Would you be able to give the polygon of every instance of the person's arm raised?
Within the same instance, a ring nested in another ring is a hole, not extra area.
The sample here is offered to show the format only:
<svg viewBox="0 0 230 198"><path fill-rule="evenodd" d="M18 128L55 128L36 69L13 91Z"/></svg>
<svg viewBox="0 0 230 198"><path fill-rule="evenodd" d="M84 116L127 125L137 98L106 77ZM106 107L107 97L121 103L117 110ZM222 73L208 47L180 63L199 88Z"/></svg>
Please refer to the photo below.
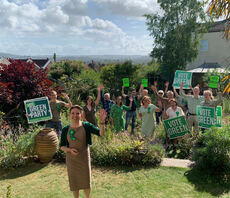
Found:
<svg viewBox="0 0 230 198"><path fill-rule="evenodd" d="M125 95L124 90L124 86L122 86L122 91L121 92L123 97L126 98L127 95Z"/></svg>

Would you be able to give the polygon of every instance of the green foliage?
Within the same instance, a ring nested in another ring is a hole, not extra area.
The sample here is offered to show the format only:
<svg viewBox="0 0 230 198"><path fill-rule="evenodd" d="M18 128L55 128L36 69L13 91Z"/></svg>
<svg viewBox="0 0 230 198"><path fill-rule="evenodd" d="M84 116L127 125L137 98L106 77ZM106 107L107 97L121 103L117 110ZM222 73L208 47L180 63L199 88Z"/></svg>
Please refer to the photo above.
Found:
<svg viewBox="0 0 230 198"><path fill-rule="evenodd" d="M221 129L213 128L209 130L204 134L200 137L198 139L195 144L195 146L192 158L195 162L196 163L196 167L204 171L207 171L213 174L215 174L229 179L230 173L230 132L229 134L230 129L230 125L226 125L228 126L225 126Z"/></svg>
<svg viewBox="0 0 230 198"><path fill-rule="evenodd" d="M21 129L19 134L9 133L8 131L8 135L1 135L0 140L0 167L5 169L9 169L14 168L25 165L28 161L29 157L35 156L34 155L34 138L40 130L40 128L36 126L32 127L34 128L30 128L26 133L23 129Z"/></svg>
<svg viewBox="0 0 230 198"><path fill-rule="evenodd" d="M163 16L158 14L146 15L148 30L150 31L150 35L154 37L154 46L152 51L150 55L160 63L161 74L162 74L164 78L172 82L174 74L176 70L184 70L187 64L195 59L198 53L199 38L201 34L206 31L205 25L201 24L200 21L205 21L206 17L203 6L203 2L196 0L159 0L158 2L160 6L163 11Z"/></svg>
<svg viewBox="0 0 230 198"><path fill-rule="evenodd" d="M84 67L86 67L85 63L83 61L79 60L75 60L73 61L69 60L65 60L65 61L56 62L51 66L49 71L49 75L52 79L56 79L56 80L60 79L63 75L67 75L69 77L73 75L74 74L80 74Z"/></svg>
<svg viewBox="0 0 230 198"><path fill-rule="evenodd" d="M123 84L122 82L122 78L129 78L130 82L130 87L136 87L133 83L137 76L137 71L138 67L137 65L133 65L130 61L127 61L123 63L118 63L114 65L108 65L102 68L100 74L101 72L101 80L105 87L106 91L108 91L112 94L119 95L121 95L120 91Z"/></svg>
<svg viewBox="0 0 230 198"><path fill-rule="evenodd" d="M230 112L230 102L229 97L225 98L223 100L223 113L225 114L229 114Z"/></svg>
<svg viewBox="0 0 230 198"><path fill-rule="evenodd" d="M167 157L173 158L184 159L191 159L192 155L193 147L194 147L195 141L197 138L198 137L187 135L184 136L178 139L178 143L174 148L172 145L168 151Z"/></svg>
<svg viewBox="0 0 230 198"><path fill-rule="evenodd" d="M164 155L164 151L163 147L159 144L152 144L147 140L140 139L136 138L136 139L131 137L125 133L121 133L116 135L111 131L107 129L106 137L102 138L95 138L91 149L92 163L99 165L106 166L111 166L122 165L126 166L145 165L157 166L161 163L161 159Z"/></svg>

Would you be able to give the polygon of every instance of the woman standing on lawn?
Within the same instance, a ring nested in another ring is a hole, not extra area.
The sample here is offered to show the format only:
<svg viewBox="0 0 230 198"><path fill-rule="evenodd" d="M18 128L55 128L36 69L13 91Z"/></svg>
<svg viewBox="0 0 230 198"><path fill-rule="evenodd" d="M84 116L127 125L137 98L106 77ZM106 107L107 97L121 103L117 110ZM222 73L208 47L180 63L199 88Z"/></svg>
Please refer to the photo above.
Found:
<svg viewBox="0 0 230 198"><path fill-rule="evenodd" d="M110 116L111 114L112 122L113 124L117 133L123 130L124 130L125 126L125 122L123 114L124 110L126 110L126 111L131 109L132 105L133 98L129 97L130 102L129 106L123 105L122 102L122 97L120 96L118 96L116 100L116 104L115 104L112 106Z"/></svg>
<svg viewBox="0 0 230 198"><path fill-rule="evenodd" d="M82 115L83 121L87 121L91 123L96 126L97 126L96 112L96 107L98 104L100 100L100 96L101 86L98 86L98 91L97 98L95 102L94 103L93 98L92 96L88 96L86 100L86 104L83 108L84 111L83 111Z"/></svg>
<svg viewBox="0 0 230 198"><path fill-rule="evenodd" d="M68 174L70 190L73 191L74 198L79 198L79 190L84 190L85 198L89 198L90 194L91 180L91 169L89 145L93 144L92 143L91 138L91 133L95 134L99 136L103 136L104 132L104 127L106 116L106 111L102 109L99 114L100 120L100 129L96 127L92 124L88 122L81 121L82 112L82 108L77 105L71 107L70 114L71 124L70 124L63 128L61 136L61 140L60 145L61 149L66 153L66 162Z"/></svg>
<svg viewBox="0 0 230 198"><path fill-rule="evenodd" d="M152 104L151 105L151 101L150 97L146 96L144 96L141 102L142 105L139 110L139 115L142 119L142 126L141 130L143 135L146 136L152 136L154 132L156 127L155 120L153 113L157 111L159 112L160 110L159 108Z"/></svg>

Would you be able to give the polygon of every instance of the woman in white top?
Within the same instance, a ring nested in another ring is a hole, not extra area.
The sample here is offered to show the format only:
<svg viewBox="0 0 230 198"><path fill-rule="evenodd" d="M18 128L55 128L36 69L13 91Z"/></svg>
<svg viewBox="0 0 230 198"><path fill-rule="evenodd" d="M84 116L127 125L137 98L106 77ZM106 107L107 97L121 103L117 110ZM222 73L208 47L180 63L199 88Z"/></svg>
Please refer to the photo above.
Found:
<svg viewBox="0 0 230 198"><path fill-rule="evenodd" d="M166 114L168 119L175 118L175 117L184 116L185 118L185 115L181 107L177 106L177 101L174 99L172 99L168 102L170 102L170 107L167 109Z"/></svg>
<svg viewBox="0 0 230 198"><path fill-rule="evenodd" d="M168 108L166 112L167 118L168 119L175 118L180 116L184 116L185 118L185 115L182 109L182 108L177 106L177 101L174 99L172 99L168 102L170 103L170 107ZM178 143L178 139L176 137L174 140L173 138L173 143L176 144Z"/></svg>

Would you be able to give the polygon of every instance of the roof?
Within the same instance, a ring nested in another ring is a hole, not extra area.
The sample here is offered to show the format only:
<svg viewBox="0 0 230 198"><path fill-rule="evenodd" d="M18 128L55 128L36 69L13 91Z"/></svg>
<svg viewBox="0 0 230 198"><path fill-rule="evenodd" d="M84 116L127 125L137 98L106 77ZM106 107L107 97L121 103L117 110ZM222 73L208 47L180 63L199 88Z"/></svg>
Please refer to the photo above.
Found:
<svg viewBox="0 0 230 198"><path fill-rule="evenodd" d="M188 71L188 72L197 73L207 73L208 71L211 72L215 70L220 73L225 73L225 69L220 65L217 63L203 63L203 64L194 69Z"/></svg>
<svg viewBox="0 0 230 198"><path fill-rule="evenodd" d="M46 59L38 59L29 58L25 59L19 59L25 62L34 62L35 66L36 66L41 69L45 69L51 62L48 58ZM13 59L16 60L20 60L18 59Z"/></svg>
<svg viewBox="0 0 230 198"><path fill-rule="evenodd" d="M208 33L209 32L224 32L225 30L225 28L227 24L227 20L223 20L221 21L217 21L213 23L209 29Z"/></svg>

